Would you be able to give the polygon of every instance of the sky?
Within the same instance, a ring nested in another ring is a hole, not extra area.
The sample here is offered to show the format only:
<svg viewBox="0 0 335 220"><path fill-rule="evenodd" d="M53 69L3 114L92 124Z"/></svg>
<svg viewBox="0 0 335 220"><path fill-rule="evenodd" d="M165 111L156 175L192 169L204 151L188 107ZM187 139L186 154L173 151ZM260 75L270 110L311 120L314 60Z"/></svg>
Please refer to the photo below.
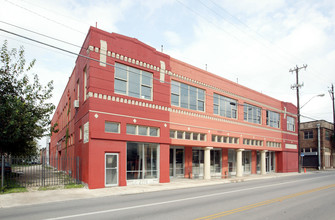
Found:
<svg viewBox="0 0 335 220"><path fill-rule="evenodd" d="M163 46L163 52L175 58L208 71L279 100L296 104L296 90L290 88L296 83L296 77L290 70L307 64L307 68L299 70L299 81L303 85L300 90L301 121L322 120L333 122L332 102L329 93L330 86L335 80L335 0L256 0L108 0L0 0L0 29L8 31L77 53L85 38L90 26L96 26L104 31L117 33L136 38L160 51ZM33 72L38 74L43 85L53 79L55 89L51 102L57 105L75 65L76 56L40 44L5 32L0 30L0 44L7 40L10 48L25 47L27 61L37 59Z"/></svg>

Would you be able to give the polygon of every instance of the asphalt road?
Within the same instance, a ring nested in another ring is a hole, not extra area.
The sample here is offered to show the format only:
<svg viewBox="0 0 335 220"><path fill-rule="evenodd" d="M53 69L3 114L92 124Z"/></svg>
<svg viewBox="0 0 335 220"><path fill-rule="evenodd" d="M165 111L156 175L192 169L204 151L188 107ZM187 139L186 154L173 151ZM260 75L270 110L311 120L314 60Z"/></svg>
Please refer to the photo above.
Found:
<svg viewBox="0 0 335 220"><path fill-rule="evenodd" d="M307 175L300 175L228 184L223 184L201 187L136 194L77 200L18 207L12 208L0 209L0 219L35 219L111 219L153 219L158 220L171 219L175 220L182 219L263 219L269 219L273 220L280 219L335 219L335 171L317 172Z"/></svg>

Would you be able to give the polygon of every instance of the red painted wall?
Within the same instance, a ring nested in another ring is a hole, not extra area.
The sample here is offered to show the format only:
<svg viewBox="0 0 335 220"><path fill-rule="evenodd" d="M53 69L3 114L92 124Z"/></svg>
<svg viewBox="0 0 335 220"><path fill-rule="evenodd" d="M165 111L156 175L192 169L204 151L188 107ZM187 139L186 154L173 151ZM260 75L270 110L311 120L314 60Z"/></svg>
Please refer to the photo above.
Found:
<svg viewBox="0 0 335 220"><path fill-rule="evenodd" d="M167 144L161 144L160 147L160 183L166 183L170 182L169 171L169 170L170 146Z"/></svg>
<svg viewBox="0 0 335 220"><path fill-rule="evenodd" d="M224 148L222 150L222 177L227 178L228 176L229 171L228 168L228 149Z"/></svg>
<svg viewBox="0 0 335 220"><path fill-rule="evenodd" d="M169 182L169 145L185 146L185 178L189 178L189 174L192 173L192 147L211 147L222 148L222 171L223 177L228 168L228 149L241 149L252 150L252 173L256 173L256 150L277 151L277 166L278 172L292 172L297 170L297 150L285 149L285 143L297 144L296 132L286 132L286 115L294 116L296 112L296 106L275 99L170 57L141 42L136 39L113 33L110 33L91 27L83 45L81 54L99 60L101 51L100 39L106 41L108 53L106 57L107 67L101 66L99 62L93 61L82 57L78 57L76 64L52 120L52 124L59 123L59 132L51 137L50 154L54 155L65 152L69 155L82 157L81 170L82 181L88 184L90 189L104 187L104 159L105 153L119 153L119 186L126 185L126 141L153 143L160 144L160 182ZM123 64L153 73L153 100L147 100L114 93L114 68L115 62ZM206 90L205 113L177 107L170 104L170 85L171 79ZM233 119L226 118L213 114L213 93L215 93L238 100L238 119ZM160 129L160 137L152 137L126 134L126 124L131 124L156 127ZM262 123L258 125L244 121L243 104L247 103L262 107ZM198 141L171 139L169 133L170 129L201 133L207 134L207 141ZM266 125L266 109L274 111L281 111L281 128L271 128ZM238 144L220 143L212 142L211 138L213 134L240 138ZM106 133L104 129L105 120L120 123L120 134ZM80 129L89 120L89 142L84 144L83 139L79 139ZM243 144L243 138L263 140L263 146L248 146ZM74 138L72 145L65 149L64 137L67 129ZM92 96L84 100L84 71L85 67L87 71L87 93ZM282 142L282 148L266 147L266 141ZM160 82L161 72L160 74L161 61L165 62L165 69L168 74L164 74L164 82ZM75 109L72 102L79 99L80 107ZM155 66L153 68L144 67L144 63ZM79 98L77 96L78 91L77 82L79 82ZM119 53L119 58L115 57ZM143 65L138 64L143 61ZM60 147L56 144L61 143Z"/></svg>

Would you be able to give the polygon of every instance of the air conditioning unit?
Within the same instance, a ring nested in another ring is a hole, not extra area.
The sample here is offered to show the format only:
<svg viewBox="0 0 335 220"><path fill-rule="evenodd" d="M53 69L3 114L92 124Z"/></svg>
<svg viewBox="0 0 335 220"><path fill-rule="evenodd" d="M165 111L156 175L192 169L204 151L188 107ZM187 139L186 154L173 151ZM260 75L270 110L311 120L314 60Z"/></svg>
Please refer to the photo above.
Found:
<svg viewBox="0 0 335 220"><path fill-rule="evenodd" d="M74 108L79 108L79 100L74 100Z"/></svg>

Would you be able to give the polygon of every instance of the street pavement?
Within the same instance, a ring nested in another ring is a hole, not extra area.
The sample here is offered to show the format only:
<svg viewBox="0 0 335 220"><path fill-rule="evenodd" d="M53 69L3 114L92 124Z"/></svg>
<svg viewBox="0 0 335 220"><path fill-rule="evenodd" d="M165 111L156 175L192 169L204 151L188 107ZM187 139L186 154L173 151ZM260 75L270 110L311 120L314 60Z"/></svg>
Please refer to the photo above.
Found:
<svg viewBox="0 0 335 220"><path fill-rule="evenodd" d="M96 198L117 195L135 194L142 193L186 188L204 186L219 184L225 184L272 178L276 178L285 176L302 175L307 175L313 172L302 173L298 173L271 173L264 175L250 175L242 177L234 177L223 179L200 180L198 179L171 179L171 183L165 183L142 185L134 185L119 187L114 187L98 189L76 188L78 189L62 189L41 191L35 190L30 190L29 192L5 194L0 195L0 208L6 208L49 203L54 202L74 200L79 199Z"/></svg>

